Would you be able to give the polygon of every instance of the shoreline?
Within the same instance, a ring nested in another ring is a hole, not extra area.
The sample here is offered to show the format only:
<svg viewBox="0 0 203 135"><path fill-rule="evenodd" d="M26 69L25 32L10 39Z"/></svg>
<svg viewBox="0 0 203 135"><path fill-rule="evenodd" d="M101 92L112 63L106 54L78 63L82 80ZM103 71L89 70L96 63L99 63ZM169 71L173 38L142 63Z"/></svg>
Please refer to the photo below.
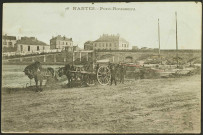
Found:
<svg viewBox="0 0 203 135"><path fill-rule="evenodd" d="M2 65L28 65L34 63L32 62L20 62L18 63L14 62L16 63L12 62L14 63L10 62L2 62ZM64 62L56 63L47 63L41 62L41 64L46 65L64 65L69 63L62 63Z"/></svg>

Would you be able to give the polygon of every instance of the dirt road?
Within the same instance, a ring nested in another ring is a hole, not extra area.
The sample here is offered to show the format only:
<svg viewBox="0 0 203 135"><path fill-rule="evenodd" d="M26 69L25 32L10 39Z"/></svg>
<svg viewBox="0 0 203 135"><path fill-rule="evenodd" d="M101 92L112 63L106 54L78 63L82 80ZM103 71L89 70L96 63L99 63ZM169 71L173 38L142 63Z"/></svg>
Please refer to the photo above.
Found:
<svg viewBox="0 0 203 135"><path fill-rule="evenodd" d="M56 132L60 133L64 132L69 133L73 132L102 133L171 133L200 133L201 89L201 76L199 75L192 76L179 78L159 79L146 79L134 81L135 80L129 81L124 84L119 84L116 86L97 86L82 88L60 88L52 90L47 89L40 93L38 92L21 90L2 92L2 131L7 132Z"/></svg>

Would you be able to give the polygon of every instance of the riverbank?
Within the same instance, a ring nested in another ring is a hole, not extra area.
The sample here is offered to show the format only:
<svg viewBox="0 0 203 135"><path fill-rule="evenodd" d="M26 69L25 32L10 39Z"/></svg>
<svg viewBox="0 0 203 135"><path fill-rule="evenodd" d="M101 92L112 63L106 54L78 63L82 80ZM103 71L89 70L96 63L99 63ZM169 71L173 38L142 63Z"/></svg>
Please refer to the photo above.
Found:
<svg viewBox="0 0 203 135"><path fill-rule="evenodd" d="M22 89L14 89L9 92L4 90L2 92L2 132L25 132L36 133L40 132L53 133L200 133L201 107L201 75L195 75L193 76L186 76L178 78L154 79L130 80L123 84L119 84L116 86L103 86L99 85L90 87L80 88L75 88L53 87L45 89L43 92L35 92L34 90Z"/></svg>
<svg viewBox="0 0 203 135"><path fill-rule="evenodd" d="M3 65L28 65L34 63L32 62L2 62ZM64 65L68 63L66 62L41 62L41 64L46 65Z"/></svg>

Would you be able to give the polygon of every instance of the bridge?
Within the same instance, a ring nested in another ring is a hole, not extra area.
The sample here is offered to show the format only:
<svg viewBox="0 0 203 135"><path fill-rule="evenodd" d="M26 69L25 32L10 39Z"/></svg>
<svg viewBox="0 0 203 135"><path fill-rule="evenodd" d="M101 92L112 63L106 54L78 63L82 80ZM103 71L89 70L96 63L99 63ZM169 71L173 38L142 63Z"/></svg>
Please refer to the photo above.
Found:
<svg viewBox="0 0 203 135"><path fill-rule="evenodd" d="M159 56L158 51L125 51L101 51L96 53L96 58L99 59L105 59L107 58L111 60L111 62L117 63L122 62L137 62L135 61L140 60L145 59L150 57L151 58L155 58ZM201 51L197 50L192 51L188 50L179 50L179 56L186 59L190 59L194 57L201 57ZM176 56L176 51L174 50L162 50L160 55L163 57L172 58Z"/></svg>
<svg viewBox="0 0 203 135"><path fill-rule="evenodd" d="M23 63L30 63L36 61L38 61L44 63L50 63L54 64L55 62L55 64L60 63L72 62L79 58L79 61L82 61L82 58L86 57L86 61L89 61L92 56L94 55L93 51L75 51L73 52L62 52L54 53L50 54L50 53L45 54L41 54L29 56L24 56L13 58L3 59L3 62L14 63L18 62ZM91 56L88 55L91 54Z"/></svg>
<svg viewBox="0 0 203 135"><path fill-rule="evenodd" d="M125 62L135 62L138 60L144 59L148 57L154 56L155 58L158 54L158 52L152 51L140 51L136 52L130 51L98 51L96 52L91 50L89 51L82 51L66 52L62 52L50 54L51 53L37 55L29 56L18 57L18 58L3 59L3 62L24 63L30 63L35 61L39 61L43 63L52 64L61 64L68 63L76 61L82 62L80 61L89 61L94 59L98 60L105 59L110 59L110 61L114 63ZM189 59L189 58L196 57L201 57L201 51L197 51L193 52L189 51L180 51L179 53L181 57ZM169 57L173 58L176 54L176 52L174 51L161 51L161 56L164 57Z"/></svg>

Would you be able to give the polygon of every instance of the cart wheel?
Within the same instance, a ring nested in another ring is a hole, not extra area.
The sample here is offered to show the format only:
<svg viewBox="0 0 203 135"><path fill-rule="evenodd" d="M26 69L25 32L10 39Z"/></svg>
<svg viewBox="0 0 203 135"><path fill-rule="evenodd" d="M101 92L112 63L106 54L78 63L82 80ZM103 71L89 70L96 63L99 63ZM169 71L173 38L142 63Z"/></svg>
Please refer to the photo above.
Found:
<svg viewBox="0 0 203 135"><path fill-rule="evenodd" d="M101 68L100 66L97 72L97 79L99 83L99 84L104 85L108 85L110 83L111 77L111 73L109 67L105 66L101 66Z"/></svg>

